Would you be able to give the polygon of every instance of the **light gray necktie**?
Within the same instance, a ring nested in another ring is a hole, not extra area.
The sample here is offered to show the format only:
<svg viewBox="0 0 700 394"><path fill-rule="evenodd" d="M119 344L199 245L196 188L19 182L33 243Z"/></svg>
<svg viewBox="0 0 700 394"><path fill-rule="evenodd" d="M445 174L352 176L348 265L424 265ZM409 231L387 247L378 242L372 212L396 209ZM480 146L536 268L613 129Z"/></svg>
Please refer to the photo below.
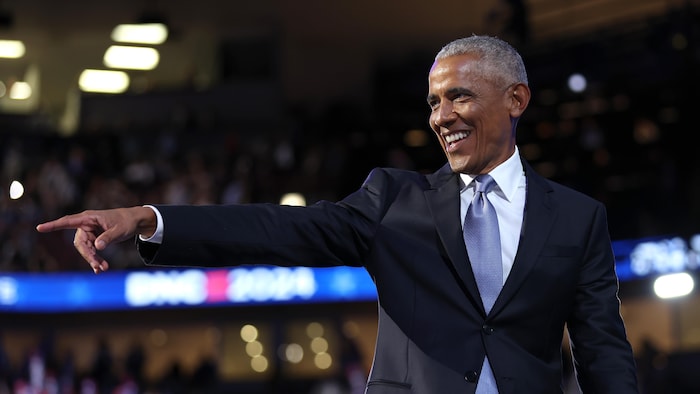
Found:
<svg viewBox="0 0 700 394"><path fill-rule="evenodd" d="M486 195L496 184L492 177L488 175L481 175L474 178L475 188L475 195L467 211L463 228L464 238L472 268L486 313L489 313L502 288L503 278L500 237L496 212ZM477 394L497 394L498 392L494 376L487 358L485 358L476 391Z"/></svg>

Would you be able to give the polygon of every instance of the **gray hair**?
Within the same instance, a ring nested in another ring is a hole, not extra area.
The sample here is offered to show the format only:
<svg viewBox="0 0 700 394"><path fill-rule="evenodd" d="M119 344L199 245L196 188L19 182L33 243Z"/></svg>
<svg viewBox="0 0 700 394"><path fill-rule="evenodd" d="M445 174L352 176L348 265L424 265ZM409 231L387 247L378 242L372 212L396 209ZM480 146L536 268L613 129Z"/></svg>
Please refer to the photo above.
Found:
<svg viewBox="0 0 700 394"><path fill-rule="evenodd" d="M451 42L444 46L438 53L434 59L437 60L452 56L468 54L474 54L478 55L483 63L483 69L488 76L502 82L506 85L517 83L528 83L527 73L521 55L510 44L496 37L474 35L472 36L458 39Z"/></svg>

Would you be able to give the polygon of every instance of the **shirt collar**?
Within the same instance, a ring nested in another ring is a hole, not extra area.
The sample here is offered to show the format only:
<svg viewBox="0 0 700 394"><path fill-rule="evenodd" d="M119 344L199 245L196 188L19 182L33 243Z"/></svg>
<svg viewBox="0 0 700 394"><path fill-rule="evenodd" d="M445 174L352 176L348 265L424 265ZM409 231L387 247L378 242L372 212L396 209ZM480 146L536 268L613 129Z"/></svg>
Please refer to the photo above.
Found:
<svg viewBox="0 0 700 394"><path fill-rule="evenodd" d="M517 190L524 170L520 158L518 146L516 146L513 154L505 161L493 169L489 174L495 181L498 187L494 191L499 195L508 201L512 201ZM467 188L475 177L467 174L459 173L462 183L462 191Z"/></svg>

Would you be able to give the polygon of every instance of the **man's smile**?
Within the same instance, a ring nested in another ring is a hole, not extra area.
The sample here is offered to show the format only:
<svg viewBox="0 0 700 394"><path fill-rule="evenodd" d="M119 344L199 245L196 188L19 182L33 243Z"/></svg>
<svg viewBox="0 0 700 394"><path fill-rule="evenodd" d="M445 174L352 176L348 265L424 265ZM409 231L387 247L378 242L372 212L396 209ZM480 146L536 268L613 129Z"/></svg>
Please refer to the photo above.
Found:
<svg viewBox="0 0 700 394"><path fill-rule="evenodd" d="M461 141L462 141L471 135L471 131L461 131L455 133L444 136L446 151L449 153L454 152Z"/></svg>

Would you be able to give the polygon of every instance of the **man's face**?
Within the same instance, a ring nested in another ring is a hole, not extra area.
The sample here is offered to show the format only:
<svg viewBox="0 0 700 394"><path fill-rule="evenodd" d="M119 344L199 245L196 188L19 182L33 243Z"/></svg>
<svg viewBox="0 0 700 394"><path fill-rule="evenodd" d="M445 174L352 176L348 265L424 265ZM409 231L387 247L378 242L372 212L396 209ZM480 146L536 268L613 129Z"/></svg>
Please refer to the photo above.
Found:
<svg viewBox="0 0 700 394"><path fill-rule="evenodd" d="M487 173L512 155L515 147L515 121L525 107L518 107L518 95L528 88L522 83L504 87L501 81L489 79L486 73L480 67L479 56L472 54L452 56L438 60L434 63L429 75L428 103L431 107L430 126L436 134L453 171L475 175ZM529 100L529 89L526 96Z"/></svg>

